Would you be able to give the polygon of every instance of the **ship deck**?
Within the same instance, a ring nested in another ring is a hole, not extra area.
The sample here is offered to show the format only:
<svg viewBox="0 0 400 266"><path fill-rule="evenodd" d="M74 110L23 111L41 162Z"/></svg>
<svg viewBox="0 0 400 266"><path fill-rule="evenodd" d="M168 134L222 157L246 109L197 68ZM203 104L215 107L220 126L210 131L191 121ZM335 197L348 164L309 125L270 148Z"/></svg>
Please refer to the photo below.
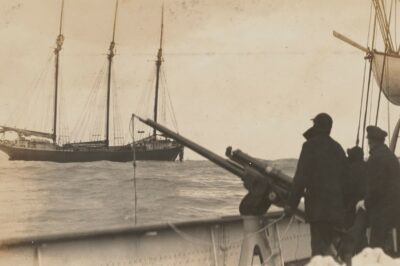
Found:
<svg viewBox="0 0 400 266"><path fill-rule="evenodd" d="M210 219L197 220L174 223L135 226L124 228L118 228L87 232L79 232L5 240L0 243L0 265L143 265L238 265L240 250L243 238L242 221L240 215ZM272 212L263 217L265 225L272 224L264 229L269 241L274 255L280 255L285 264L300 264L311 257L309 230L308 225L299 220L279 219L283 212Z"/></svg>

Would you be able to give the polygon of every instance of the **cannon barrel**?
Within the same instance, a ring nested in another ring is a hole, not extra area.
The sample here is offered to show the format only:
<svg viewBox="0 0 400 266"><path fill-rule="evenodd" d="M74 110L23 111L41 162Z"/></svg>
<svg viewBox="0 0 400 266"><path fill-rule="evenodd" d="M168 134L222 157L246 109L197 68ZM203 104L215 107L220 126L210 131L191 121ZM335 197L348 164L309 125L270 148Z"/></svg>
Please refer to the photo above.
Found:
<svg viewBox="0 0 400 266"><path fill-rule="evenodd" d="M230 159L226 159L182 136L176 133L152 120L139 117L135 115L133 115L145 124L161 132L166 136L171 138L188 148L208 159L212 162L223 168L242 179L245 187L249 192L242 201L240 209L241 213L247 215L265 213L272 203L278 206L283 207L287 200L292 186L292 178L286 175L266 162L257 159L239 150L232 151L231 147L226 148L226 156ZM304 218L304 211L301 205L296 213L298 217Z"/></svg>
<svg viewBox="0 0 400 266"><path fill-rule="evenodd" d="M228 147L226 151L226 156L232 160L242 165L247 165L254 168L267 178L271 179L273 184L288 192L292 189L293 178L285 174L280 170L274 167L270 163L255 158L245 153L238 149L233 151L231 147Z"/></svg>
<svg viewBox="0 0 400 266"><path fill-rule="evenodd" d="M214 163L227 170L233 174L238 176L242 178L246 178L246 174L244 168L240 165L224 158L205 148L178 134L163 126L149 119L144 119L135 115L140 121L157 130L161 132L167 136L175 140L185 146L213 162Z"/></svg>

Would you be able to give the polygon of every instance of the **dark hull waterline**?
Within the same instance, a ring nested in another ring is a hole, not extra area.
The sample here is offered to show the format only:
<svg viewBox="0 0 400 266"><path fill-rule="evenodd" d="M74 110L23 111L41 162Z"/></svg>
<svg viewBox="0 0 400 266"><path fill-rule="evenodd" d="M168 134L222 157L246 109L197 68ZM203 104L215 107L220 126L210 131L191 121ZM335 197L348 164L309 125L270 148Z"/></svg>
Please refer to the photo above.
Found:
<svg viewBox="0 0 400 266"><path fill-rule="evenodd" d="M133 153L132 149L124 147L122 148L116 148L112 147L103 149L83 150L80 151L64 149L54 150L43 150L26 148L16 147L5 145L0 145L0 149L8 155L10 160L39 161L64 162L81 162L104 161L102 160L117 162L128 162L133 160ZM182 149L183 148L177 146L167 148L148 150L143 150L141 149L136 151L136 160L163 161L175 161Z"/></svg>

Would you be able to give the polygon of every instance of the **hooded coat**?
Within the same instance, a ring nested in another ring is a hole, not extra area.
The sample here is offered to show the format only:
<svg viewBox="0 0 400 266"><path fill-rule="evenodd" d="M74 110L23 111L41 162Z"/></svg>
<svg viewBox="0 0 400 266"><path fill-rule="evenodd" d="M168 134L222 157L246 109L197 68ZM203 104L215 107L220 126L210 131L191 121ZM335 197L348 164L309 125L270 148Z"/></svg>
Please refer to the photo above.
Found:
<svg viewBox="0 0 400 266"><path fill-rule="evenodd" d="M302 196L305 196L305 212L307 222L328 222L339 225L343 225L345 210L343 199L343 191L342 186L347 170L347 159L343 148L334 140L330 137L328 133L311 131L309 130L304 135L308 141L303 144L296 171L293 182L292 192L290 196L289 203L290 207L294 209L297 207Z"/></svg>

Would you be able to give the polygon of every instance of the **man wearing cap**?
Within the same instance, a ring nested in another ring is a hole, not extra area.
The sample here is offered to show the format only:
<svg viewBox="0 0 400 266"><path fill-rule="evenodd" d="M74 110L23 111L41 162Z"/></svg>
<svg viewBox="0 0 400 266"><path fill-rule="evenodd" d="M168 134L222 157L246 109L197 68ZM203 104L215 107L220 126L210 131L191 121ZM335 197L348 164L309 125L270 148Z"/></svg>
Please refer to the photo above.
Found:
<svg viewBox="0 0 400 266"><path fill-rule="evenodd" d="M335 228L343 226L345 210L343 200L343 191L342 186L347 170L347 165L345 153L342 147L334 140L330 136L332 125L332 119L327 113L320 113L313 119L314 125L302 135L307 139L302 148L293 182L291 195L285 210L286 215L291 215L297 207L302 196L305 196L305 211L306 219L310 224L312 255L327 255L330 247L335 236Z"/></svg>
<svg viewBox="0 0 400 266"><path fill-rule="evenodd" d="M395 155L384 143L387 133L378 127L374 126L367 126L367 135L370 152L370 156L367 162L367 186L365 200L358 203L357 208L366 209L369 219L371 229L370 242L370 247L379 247L388 252L390 244L390 233L392 228L398 227L400 219L400 167L399 162Z"/></svg>

